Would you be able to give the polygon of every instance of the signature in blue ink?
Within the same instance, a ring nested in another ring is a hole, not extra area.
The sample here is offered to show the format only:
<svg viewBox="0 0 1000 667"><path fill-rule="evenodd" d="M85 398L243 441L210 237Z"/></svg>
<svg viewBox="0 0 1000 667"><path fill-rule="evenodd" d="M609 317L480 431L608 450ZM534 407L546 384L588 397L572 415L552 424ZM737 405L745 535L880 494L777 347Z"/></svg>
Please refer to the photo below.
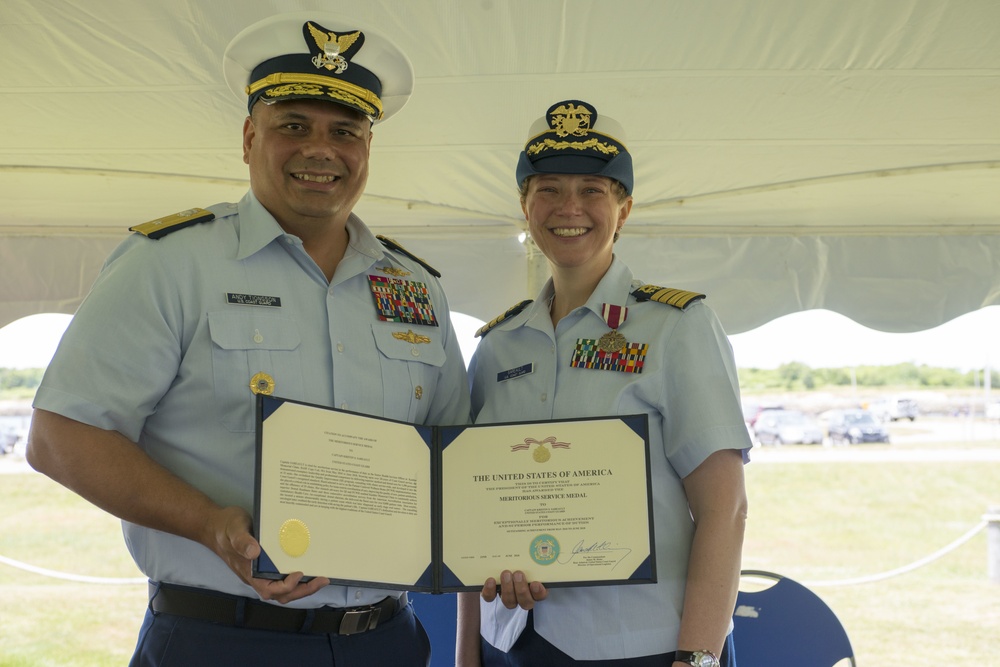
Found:
<svg viewBox="0 0 1000 667"><path fill-rule="evenodd" d="M612 543L606 540L590 542L581 539L572 549L568 558L564 560L560 560L561 563L571 563L578 555L585 554L606 554L606 558L615 564L610 568L612 570L632 553L632 549L625 547L614 547Z"/></svg>

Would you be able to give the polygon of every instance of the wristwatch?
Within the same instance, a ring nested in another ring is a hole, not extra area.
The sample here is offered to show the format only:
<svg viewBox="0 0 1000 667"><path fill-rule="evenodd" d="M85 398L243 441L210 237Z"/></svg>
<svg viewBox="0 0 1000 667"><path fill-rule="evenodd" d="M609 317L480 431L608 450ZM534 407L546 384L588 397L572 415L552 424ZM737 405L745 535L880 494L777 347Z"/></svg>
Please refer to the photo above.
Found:
<svg viewBox="0 0 1000 667"><path fill-rule="evenodd" d="M710 651L704 650L691 651L677 650L674 655L675 662L680 662L685 663L694 667L720 667L720 662L718 657Z"/></svg>

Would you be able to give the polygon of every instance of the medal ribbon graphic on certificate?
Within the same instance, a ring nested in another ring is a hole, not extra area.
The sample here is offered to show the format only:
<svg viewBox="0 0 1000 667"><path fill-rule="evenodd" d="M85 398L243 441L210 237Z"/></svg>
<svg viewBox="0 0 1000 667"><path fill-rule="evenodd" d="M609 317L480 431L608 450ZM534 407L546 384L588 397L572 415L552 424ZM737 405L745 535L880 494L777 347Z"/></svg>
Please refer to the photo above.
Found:
<svg viewBox="0 0 1000 667"><path fill-rule="evenodd" d="M642 372L645 354L648 350L648 344L630 344L624 336L617 329L625 322L629 308L605 303L602 307L602 318L612 329L597 340L591 339L578 339L571 362L571 367L638 373Z"/></svg>

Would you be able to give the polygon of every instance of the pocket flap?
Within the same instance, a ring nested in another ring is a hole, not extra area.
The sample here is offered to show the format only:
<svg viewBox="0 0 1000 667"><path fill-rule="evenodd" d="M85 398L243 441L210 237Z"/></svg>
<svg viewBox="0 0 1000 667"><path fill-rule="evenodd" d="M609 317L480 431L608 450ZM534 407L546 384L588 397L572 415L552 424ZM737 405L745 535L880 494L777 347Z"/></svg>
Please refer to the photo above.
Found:
<svg viewBox="0 0 1000 667"><path fill-rule="evenodd" d="M300 344L301 340L297 323L287 318L268 315L227 312L209 312L208 317L209 329L212 340L219 348L230 350L253 349L284 350L295 350Z"/></svg>
<svg viewBox="0 0 1000 667"><path fill-rule="evenodd" d="M372 325L374 339L381 354L390 359L409 362L415 361L438 367L443 366L445 359L442 330L436 327L419 326L415 328L402 324L385 324L381 323Z"/></svg>

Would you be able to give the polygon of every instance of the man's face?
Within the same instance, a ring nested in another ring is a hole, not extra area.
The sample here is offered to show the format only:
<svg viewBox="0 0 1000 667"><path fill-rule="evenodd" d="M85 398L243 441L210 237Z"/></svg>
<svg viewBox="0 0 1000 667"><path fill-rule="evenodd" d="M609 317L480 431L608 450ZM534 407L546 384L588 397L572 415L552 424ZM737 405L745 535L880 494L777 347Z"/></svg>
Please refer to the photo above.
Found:
<svg viewBox="0 0 1000 667"><path fill-rule="evenodd" d="M249 165L252 190L258 199L286 231L298 234L330 223L342 226L364 190L367 179L371 137L370 122L363 115L336 103L313 100L292 100L269 104L257 103L245 123L243 135L244 161Z"/></svg>

